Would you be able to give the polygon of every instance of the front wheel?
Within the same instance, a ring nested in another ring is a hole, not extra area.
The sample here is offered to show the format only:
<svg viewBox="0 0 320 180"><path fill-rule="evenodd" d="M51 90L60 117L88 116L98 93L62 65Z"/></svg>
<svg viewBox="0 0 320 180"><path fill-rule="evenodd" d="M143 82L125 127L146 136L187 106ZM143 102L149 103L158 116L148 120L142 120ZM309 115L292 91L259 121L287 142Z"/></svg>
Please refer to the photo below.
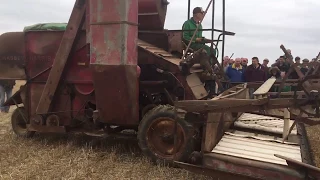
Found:
<svg viewBox="0 0 320 180"><path fill-rule="evenodd" d="M28 138L33 136L35 132L33 131L28 131L26 126L29 121L28 122L28 117L26 111L24 107L18 107L18 108L14 110L12 115L11 117L11 121L13 132L19 137L26 137Z"/></svg>
<svg viewBox="0 0 320 180"><path fill-rule="evenodd" d="M166 105L161 105L156 107L151 110L145 115L140 123L138 130L138 138L139 146L142 150L144 154L148 156L153 162L158 163L163 163L167 165L170 165L174 158L174 134L175 116L174 107ZM183 162L187 161L194 149L193 130L193 126L186 122L184 119L178 118L177 123L176 160Z"/></svg>

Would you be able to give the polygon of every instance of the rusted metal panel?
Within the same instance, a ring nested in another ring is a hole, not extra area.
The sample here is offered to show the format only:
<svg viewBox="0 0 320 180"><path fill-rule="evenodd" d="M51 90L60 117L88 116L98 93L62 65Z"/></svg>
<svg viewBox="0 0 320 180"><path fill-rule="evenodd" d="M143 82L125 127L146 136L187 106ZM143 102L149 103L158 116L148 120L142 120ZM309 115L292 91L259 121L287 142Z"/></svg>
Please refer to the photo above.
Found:
<svg viewBox="0 0 320 180"><path fill-rule="evenodd" d="M305 173L302 171L297 170L281 165L262 162L257 161L248 159L230 156L219 154L210 153L206 153L203 158L203 164L207 171L219 171L232 174L236 176L244 176L250 178L258 179L263 180L302 180L306 178Z"/></svg>
<svg viewBox="0 0 320 180"><path fill-rule="evenodd" d="M46 69L51 67L55 58L57 52L59 48L63 34L63 32L57 31L39 31L35 32L25 32L26 56L26 70L29 80L40 82L45 82L48 78L50 71ZM86 35L83 31L79 36L79 38L75 45L75 47L69 57L69 60L66 65L66 70L64 75L63 80L69 83L83 83L92 85L92 73L89 67L89 58L87 55L89 52L89 46L85 43Z"/></svg>
<svg viewBox="0 0 320 180"><path fill-rule="evenodd" d="M255 180L256 178L243 175L239 174L234 174L230 173L227 171L221 171L209 168L202 166L192 165L184 163L178 162L174 162L175 164L176 165L182 168L192 172L208 176L215 178L220 178L224 180L235 180L233 179L240 180Z"/></svg>
<svg viewBox="0 0 320 180"><path fill-rule="evenodd" d="M90 44L90 63L92 68L97 108L99 112L100 120L103 122L123 125L138 124L139 120L138 89L137 55L138 17L138 0L117 1L105 0L91 0L90 3Z"/></svg>
<svg viewBox="0 0 320 180"><path fill-rule="evenodd" d="M91 0L90 3L90 20L91 28L90 26L91 46L91 64L110 65L137 65L137 51L136 47L138 30L137 29L138 24L137 15L137 0L121 1L111 1Z"/></svg>
<svg viewBox="0 0 320 180"><path fill-rule="evenodd" d="M139 120L139 111L138 96L138 90L136 86L138 85L138 78L132 80L132 76L137 72L136 66L104 66L100 66L92 65L92 68L102 70L94 72L94 82L96 102L97 108L102 122L110 123L118 125L129 125L138 124Z"/></svg>
<svg viewBox="0 0 320 180"><path fill-rule="evenodd" d="M89 1L91 0L86 0L86 15L84 25L85 23L86 33L86 43L89 44L90 44L91 40L90 31L90 5Z"/></svg>
<svg viewBox="0 0 320 180"><path fill-rule="evenodd" d="M294 159L283 156L276 154L275 155L276 157L286 160L287 163L289 167L291 167L297 169L305 169L303 170L307 171L308 175L310 175L314 178L320 178L320 168L318 168L314 166L308 165L310 164L303 163L299 161L294 160Z"/></svg>
<svg viewBox="0 0 320 180"><path fill-rule="evenodd" d="M84 103L89 98L85 97L81 97L77 95L75 98L77 101L74 100L72 101L68 92L68 89L62 86L60 86L57 90L57 95L54 100L52 106L50 113L54 112L58 112L57 114L60 118L60 125L70 125L71 123L71 115L73 114L83 115L83 111L78 112L82 107ZM30 118L36 114L36 108L38 104L42 92L46 84L42 83L31 83L27 85L28 89L28 93L29 91L28 97L30 110L29 108L29 117ZM72 107L73 109L70 108Z"/></svg>
<svg viewBox="0 0 320 180"><path fill-rule="evenodd" d="M10 33L5 33L0 35L0 79L16 79L25 80L27 77L25 71L25 67L24 46L24 33L22 32L8 32Z"/></svg>
<svg viewBox="0 0 320 180"><path fill-rule="evenodd" d="M92 75L92 71L90 68L90 58L86 55L89 54L89 45L86 45L71 54L67 64L66 67L66 71L64 75L64 80L68 82L68 83L72 83L76 85L80 84L89 86L93 89L93 83L92 79L93 79ZM84 36L80 36L84 38L86 37Z"/></svg>
<svg viewBox="0 0 320 180"><path fill-rule="evenodd" d="M37 77L32 80L37 81L41 81L45 82L47 79L50 71L45 72L38 76L39 73L43 72L46 69L52 66L53 60L55 59L56 53L59 47L63 34L63 32L53 31L38 31L34 32L30 31L25 33L25 41L26 63L26 72L29 78Z"/></svg>
<svg viewBox="0 0 320 180"><path fill-rule="evenodd" d="M81 28L82 22L84 21L85 7L84 0L76 0L74 8L71 14L69 22L65 31L58 50L54 61L45 87L42 93L41 98L37 107L37 113L42 114L46 113L49 109L54 95L64 69L66 63L72 48L77 35Z"/></svg>
<svg viewBox="0 0 320 180"><path fill-rule="evenodd" d="M66 130L64 126L43 126L31 124L29 125L27 125L27 129L30 131L44 132L48 133L46 132L59 133L66 133Z"/></svg>
<svg viewBox="0 0 320 180"><path fill-rule="evenodd" d="M139 4L138 8L139 14L139 29L144 30L162 30L164 27L164 25L166 17L168 1L166 0L138 0Z"/></svg>
<svg viewBox="0 0 320 180"><path fill-rule="evenodd" d="M227 133L223 137L217 145L212 151L214 153L227 155L242 158L254 160L276 164L286 165L286 162L274 156L274 154L278 154L290 157L301 162L300 146L298 145L282 144L282 143L265 140L249 138L241 136L236 135L231 133Z"/></svg>

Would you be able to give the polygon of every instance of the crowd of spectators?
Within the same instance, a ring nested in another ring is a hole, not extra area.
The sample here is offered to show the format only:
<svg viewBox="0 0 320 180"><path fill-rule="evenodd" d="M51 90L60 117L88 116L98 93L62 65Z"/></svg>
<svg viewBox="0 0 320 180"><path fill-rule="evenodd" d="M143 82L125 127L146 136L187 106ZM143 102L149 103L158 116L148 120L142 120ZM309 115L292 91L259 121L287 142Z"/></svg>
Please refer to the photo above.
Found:
<svg viewBox="0 0 320 180"><path fill-rule="evenodd" d="M250 66L248 63L248 58L238 58L232 59L227 56L224 59L223 63L224 71L229 78L231 83L252 82L258 82L256 81L262 82L268 79L273 76L278 79L282 79L289 71L290 67L289 59L284 55L278 58L273 64L269 65L269 59L265 59L261 62L258 57L252 57ZM301 63L300 57L295 57L295 62L300 69L302 73L306 73L310 67L305 64L310 62L308 59L303 59ZM299 77L295 71L289 75L288 79L298 79ZM290 50L287 51L291 54Z"/></svg>
<svg viewBox="0 0 320 180"><path fill-rule="evenodd" d="M238 58L232 59L228 57L229 56L224 57L223 66L225 74L229 77L230 82L235 84L239 83L248 82L263 82L271 77L275 77L277 79L281 79L287 74L289 70L291 65L290 66L289 58L282 54L274 63L269 65L269 59L266 58L261 62L258 57L252 57L250 66L248 63L248 58ZM309 59L305 59L301 60L298 56L294 58L294 62L304 75L309 69L313 70L313 67L308 67ZM298 79L299 77L295 70L289 74L288 79ZM295 87L287 87L286 85L282 91L287 91L294 90ZM292 59L291 50L287 50L290 55ZM312 61L316 61L315 57ZM276 88L275 91L279 91ZM253 92L250 92L251 96Z"/></svg>

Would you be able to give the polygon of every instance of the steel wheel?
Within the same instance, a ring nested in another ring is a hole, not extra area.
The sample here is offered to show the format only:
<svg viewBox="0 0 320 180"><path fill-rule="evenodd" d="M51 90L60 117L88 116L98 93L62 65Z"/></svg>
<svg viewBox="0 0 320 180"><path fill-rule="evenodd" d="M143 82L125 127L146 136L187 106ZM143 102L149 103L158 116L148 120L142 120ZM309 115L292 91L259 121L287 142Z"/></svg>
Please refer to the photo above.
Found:
<svg viewBox="0 0 320 180"><path fill-rule="evenodd" d="M175 115L172 106L158 106L151 110L145 115L140 123L138 133L138 137L139 145L143 152L154 162L167 164L171 164L174 157L174 135ZM176 156L176 160L181 161L187 161L194 148L193 137L193 127L182 119L177 119L177 134L176 149L177 151Z"/></svg>
<svg viewBox="0 0 320 180"><path fill-rule="evenodd" d="M148 147L152 149L155 153L162 157L167 158L165 159L173 158L174 148L174 123L175 123L174 119L173 119L166 117L162 117L154 120L154 122L149 127L147 131L147 143ZM177 140L176 145L178 150L180 150L183 145L185 143L186 138L185 140L186 135L182 128L180 124L178 124L177 129Z"/></svg>
<svg viewBox="0 0 320 180"><path fill-rule="evenodd" d="M15 109L11 117L11 122L13 131L17 136L22 137L31 137L33 136L35 132L33 131L28 131L27 129L28 117L24 107L20 107L16 109Z"/></svg>

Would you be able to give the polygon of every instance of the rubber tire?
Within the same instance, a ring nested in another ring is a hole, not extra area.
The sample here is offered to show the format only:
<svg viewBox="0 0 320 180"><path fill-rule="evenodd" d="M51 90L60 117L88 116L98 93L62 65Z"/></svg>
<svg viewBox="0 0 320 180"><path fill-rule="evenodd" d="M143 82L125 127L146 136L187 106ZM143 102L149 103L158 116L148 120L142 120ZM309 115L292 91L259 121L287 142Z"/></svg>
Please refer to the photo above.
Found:
<svg viewBox="0 0 320 180"><path fill-rule="evenodd" d="M139 125L137 137L139 146L144 154L145 155L150 158L153 163L157 164L173 166L172 159L166 159L162 158L154 152L148 147L147 138L147 131L152 124L157 118L164 117L168 117L174 119L175 115L174 111L174 107L173 107L169 105L159 105L151 110L144 116ZM183 119L179 117L178 122L178 124L184 129L186 137L184 137L184 138L186 142L185 146L182 146L181 149L179 157L177 155L176 157L176 161L185 162L189 160L191 154L194 150L194 142L193 135L194 129L192 125L191 125Z"/></svg>
<svg viewBox="0 0 320 180"><path fill-rule="evenodd" d="M36 133L33 131L29 131L25 130L23 133L20 128L20 131L15 124L17 124L17 120L20 118L22 118L20 112L20 110L22 114L26 117L27 117L27 115L26 111L24 107L19 107L19 111L18 108L13 111L11 118L11 123L13 132L19 137L27 138L31 138Z"/></svg>

